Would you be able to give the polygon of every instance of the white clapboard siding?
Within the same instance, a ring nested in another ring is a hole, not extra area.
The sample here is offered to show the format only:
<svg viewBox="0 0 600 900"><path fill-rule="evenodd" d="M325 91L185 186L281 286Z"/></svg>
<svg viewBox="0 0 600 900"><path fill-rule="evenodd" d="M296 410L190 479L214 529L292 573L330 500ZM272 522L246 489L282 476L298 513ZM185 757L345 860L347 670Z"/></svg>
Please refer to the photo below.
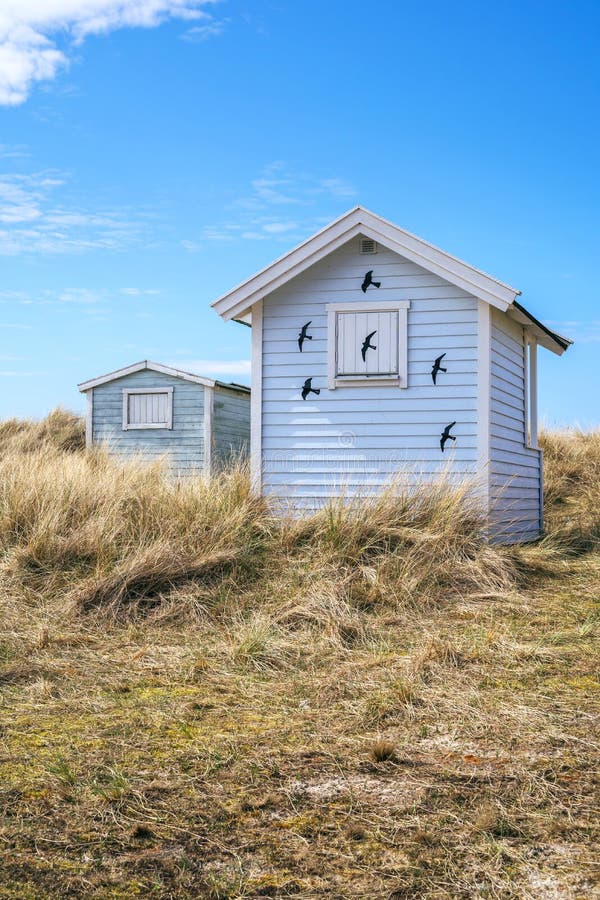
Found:
<svg viewBox="0 0 600 900"><path fill-rule="evenodd" d="M354 239L263 300L262 367L262 481L264 493L284 506L310 511L337 495L358 496L376 491L400 473L411 485L444 474L460 479L477 475L477 302L476 298L381 246L375 256L360 256L358 239ZM398 333L387 313L360 313L361 304L376 302L408 301L408 387L351 384L328 391L327 304L356 302L358 315L339 313L343 330L337 352L342 374L374 374L397 365ZM441 452L439 440L444 427L454 420L457 440ZM444 352L447 375L439 373L437 387L430 376L434 358ZM366 335L375 330L376 351L368 350L364 365L359 350ZM370 268L381 287L360 291L365 272ZM301 326L311 320L308 332L312 337L299 353L297 341ZM309 376L320 393L301 400L302 385Z"/></svg>
<svg viewBox="0 0 600 900"><path fill-rule="evenodd" d="M490 484L492 535L496 541L507 542L533 540L539 537L542 525L542 462L540 449L526 447L526 407L525 346L523 327L498 311L492 310L491 366L491 388Z"/></svg>

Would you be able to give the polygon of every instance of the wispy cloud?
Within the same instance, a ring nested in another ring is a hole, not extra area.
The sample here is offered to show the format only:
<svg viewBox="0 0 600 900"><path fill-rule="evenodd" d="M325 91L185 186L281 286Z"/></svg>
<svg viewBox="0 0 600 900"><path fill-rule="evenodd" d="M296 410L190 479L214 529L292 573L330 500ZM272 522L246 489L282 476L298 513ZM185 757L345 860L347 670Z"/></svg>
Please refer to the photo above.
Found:
<svg viewBox="0 0 600 900"><path fill-rule="evenodd" d="M21 305L25 306L38 305L76 304L85 307L95 306L99 304L108 304L112 301L119 300L123 295L137 300L141 300L147 297L160 295L160 291L156 289L146 289L131 287L114 290L103 288L70 287L62 289L44 289L35 294L22 291L5 290L0 292L0 304Z"/></svg>
<svg viewBox="0 0 600 900"><path fill-rule="evenodd" d="M322 198L348 199L354 196L356 192L354 187L344 179L337 177L319 178L313 174L298 170L283 161L276 161L265 166L261 173L251 183L251 190L236 201L236 206L257 210L275 206L310 206Z"/></svg>
<svg viewBox="0 0 600 900"><path fill-rule="evenodd" d="M23 103L36 83L53 80L59 71L67 67L74 49L83 43L88 36L103 34L125 27L156 27L169 20L199 21L198 28L205 29L203 39L219 33L218 23L211 21L205 22L207 15L201 8L217 0L13 0L3 0L0 4L0 104L12 106Z"/></svg>
<svg viewBox="0 0 600 900"><path fill-rule="evenodd" d="M76 253L98 248L112 250L122 249L138 241L147 233L148 220L142 214L116 209L89 210L73 204L66 198L68 178L65 174L54 172L34 172L23 174L0 174L0 255L11 256L27 253Z"/></svg>
<svg viewBox="0 0 600 900"><path fill-rule="evenodd" d="M339 198L352 198L356 192L352 186L343 179L337 178L332 178L330 179L323 179L316 190L317 193L326 193Z"/></svg>
<svg viewBox="0 0 600 900"><path fill-rule="evenodd" d="M321 227L328 218L316 213L317 207L346 205L356 194L354 187L344 179L337 177L320 178L301 171L296 171L285 163L278 161L267 165L256 178L251 181L250 188L229 206L231 219L205 227L197 237L181 241L184 248L191 252L199 252L207 242L245 240L253 241L264 240L288 242L301 239L311 232Z"/></svg>
<svg viewBox="0 0 600 900"><path fill-rule="evenodd" d="M59 302L66 303L89 305L99 303L103 298L99 292L84 288L70 288L59 293L56 298Z"/></svg>
<svg viewBox="0 0 600 900"><path fill-rule="evenodd" d="M267 222L262 227L264 232L268 234L283 234L289 231L297 230L298 226L295 221L289 221L279 222Z"/></svg>
<svg viewBox="0 0 600 900"><path fill-rule="evenodd" d="M216 19L209 14L198 11L198 16L200 19L200 24L196 25L185 32L181 37L185 40L192 43L202 43L211 38L220 36L225 30L230 20L228 18Z"/></svg>
<svg viewBox="0 0 600 900"><path fill-rule="evenodd" d="M600 320L547 320L548 326L577 343L593 343L600 342Z"/></svg>
<svg viewBox="0 0 600 900"><path fill-rule="evenodd" d="M44 371L30 371L8 370L0 370L0 377L9 378L30 377L47 375L48 373Z"/></svg>
<svg viewBox="0 0 600 900"><path fill-rule="evenodd" d="M26 291L3 290L0 293L0 303L4 304L9 303L13 305L18 304L28 304L32 302L30 295Z"/></svg>
<svg viewBox="0 0 600 900"><path fill-rule="evenodd" d="M5 159L21 159L29 156L29 152L24 145L14 145L0 144L0 158Z"/></svg>
<svg viewBox="0 0 600 900"><path fill-rule="evenodd" d="M12 225L32 222L41 217L41 202L50 189L61 184L60 180L44 175L2 175L0 179L0 223Z"/></svg>
<svg viewBox="0 0 600 900"><path fill-rule="evenodd" d="M119 293L128 296L138 297L147 296L152 296L160 294L160 291L156 289L142 289L135 287L125 287L120 289Z"/></svg>
<svg viewBox="0 0 600 900"><path fill-rule="evenodd" d="M250 360L220 360L191 359L187 360L176 360L168 364L180 370L208 376L221 375L250 375Z"/></svg>

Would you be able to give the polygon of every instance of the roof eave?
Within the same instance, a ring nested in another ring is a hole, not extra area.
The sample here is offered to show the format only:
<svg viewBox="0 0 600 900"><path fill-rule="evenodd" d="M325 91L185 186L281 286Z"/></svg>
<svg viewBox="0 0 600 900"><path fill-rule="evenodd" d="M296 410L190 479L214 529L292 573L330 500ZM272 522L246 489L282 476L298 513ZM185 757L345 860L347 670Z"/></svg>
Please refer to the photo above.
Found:
<svg viewBox="0 0 600 900"><path fill-rule="evenodd" d="M87 380L77 385L80 392L84 393L93 388L137 372L146 370L153 371L186 380L206 386L212 387L216 384L215 380L191 373L184 372L162 364L147 360L144 360L92 379Z"/></svg>
<svg viewBox="0 0 600 900"><path fill-rule="evenodd" d="M534 334L539 344L559 356L560 356L573 344L572 340L550 329L529 312L522 304L515 300L509 312L512 318L524 325Z"/></svg>
<svg viewBox="0 0 600 900"><path fill-rule="evenodd" d="M390 249L505 312L520 292L514 288L501 282L363 208L357 206L232 290L223 295L211 305L225 321L246 314L253 304L267 294L271 293L336 249L359 234L371 237Z"/></svg>

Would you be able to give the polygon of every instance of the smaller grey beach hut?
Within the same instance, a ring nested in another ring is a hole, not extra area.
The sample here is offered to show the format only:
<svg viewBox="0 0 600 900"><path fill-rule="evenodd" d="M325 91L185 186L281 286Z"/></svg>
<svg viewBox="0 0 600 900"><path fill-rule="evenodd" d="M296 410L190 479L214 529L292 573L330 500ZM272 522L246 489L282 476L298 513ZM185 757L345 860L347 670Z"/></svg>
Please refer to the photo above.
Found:
<svg viewBox="0 0 600 900"><path fill-rule="evenodd" d="M250 440L250 387L222 382L145 360L79 384L78 389L87 396L86 445L105 444L111 453L125 456L137 454L151 460L166 456L170 473L180 476L206 475L217 471L233 458L247 454Z"/></svg>

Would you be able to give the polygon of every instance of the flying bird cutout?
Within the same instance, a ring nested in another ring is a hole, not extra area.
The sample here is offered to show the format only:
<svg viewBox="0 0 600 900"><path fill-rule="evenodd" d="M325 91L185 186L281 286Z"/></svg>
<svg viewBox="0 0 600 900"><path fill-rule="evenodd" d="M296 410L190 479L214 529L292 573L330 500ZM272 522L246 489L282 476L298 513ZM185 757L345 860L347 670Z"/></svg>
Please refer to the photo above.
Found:
<svg viewBox="0 0 600 900"><path fill-rule="evenodd" d="M366 362L366 350L371 349L377 350L376 346L371 343L371 338L377 333L376 330L368 334L363 343L361 349L361 353L363 362Z"/></svg>
<svg viewBox="0 0 600 900"><path fill-rule="evenodd" d="M310 325L312 320L310 320L303 325L298 337L298 344L300 352L302 352L302 347L305 340L313 340L312 336L311 336L306 333L308 328Z"/></svg>
<svg viewBox="0 0 600 900"><path fill-rule="evenodd" d="M372 285L377 288L380 288L382 282L373 281L372 277L373 273L373 270L369 270L365 275L363 282L361 286L363 293L366 293L368 287Z"/></svg>
<svg viewBox="0 0 600 900"><path fill-rule="evenodd" d="M446 374L447 369L442 367L441 364L442 359L446 356L445 352L435 359L431 373L432 379L435 386L437 375L440 371Z"/></svg>
<svg viewBox="0 0 600 900"><path fill-rule="evenodd" d="M303 400L306 400L309 394L312 393L319 395L321 390L312 388L312 377L308 377L305 381L303 385L301 394Z"/></svg>
<svg viewBox="0 0 600 900"><path fill-rule="evenodd" d="M441 435L440 442L441 451L444 452L445 443L449 440L456 441L456 437L450 434L450 430L456 425L456 420L445 427Z"/></svg>

